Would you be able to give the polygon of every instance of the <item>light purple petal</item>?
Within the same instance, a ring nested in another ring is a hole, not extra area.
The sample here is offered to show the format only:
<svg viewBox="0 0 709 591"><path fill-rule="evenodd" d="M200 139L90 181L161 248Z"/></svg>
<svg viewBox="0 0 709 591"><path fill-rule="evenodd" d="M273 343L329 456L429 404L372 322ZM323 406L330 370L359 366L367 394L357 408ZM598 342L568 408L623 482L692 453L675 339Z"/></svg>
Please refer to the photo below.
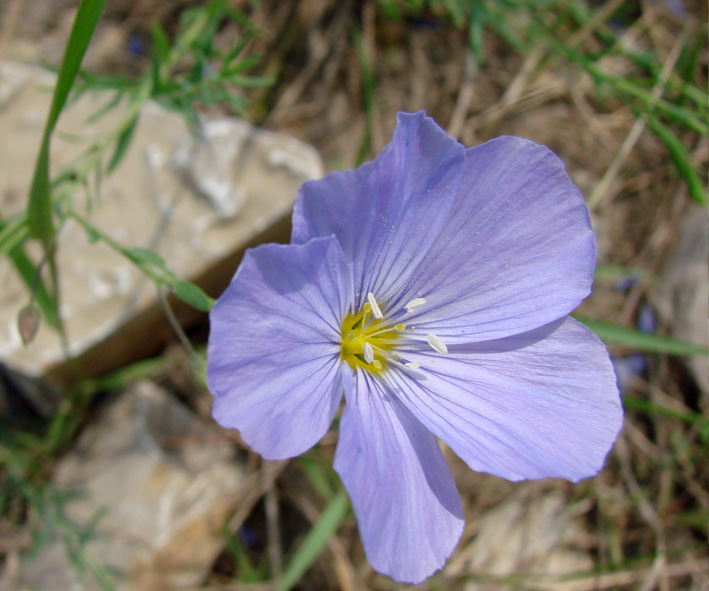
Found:
<svg viewBox="0 0 709 591"><path fill-rule="evenodd" d="M351 304L351 286L350 271L335 238L315 239L304 245L264 245L247 252L241 265L230 285L214 306L210 316L207 380L215 399L213 416L223 426L238 429L246 443L267 459L280 459L297 456L311 447L325 434L337 409L342 393L340 351L340 325Z"/></svg>
<svg viewBox="0 0 709 591"><path fill-rule="evenodd" d="M347 402L340 425L340 436L335 459L335 468L339 473L352 500L367 557L376 570L401 582L418 583L443 566L459 539L464 525L460 500L452 477L436 440L395 397L386 394L381 383L365 372L358 371L353 384L351 374L345 380Z"/></svg>
<svg viewBox="0 0 709 591"><path fill-rule="evenodd" d="M501 137L467 151L464 175L446 226L422 263L412 273L410 282L392 305L399 308L415 297L423 297L428 302L405 321L424 333L433 332L449 344L489 340L525 332L558 319L572 311L590 291L595 260L595 246L587 209L579 191L566 174L563 164L551 151L530 141L514 137Z"/></svg>
<svg viewBox="0 0 709 591"><path fill-rule="evenodd" d="M595 474L602 468L606 455L616 438L622 423L622 411L613 368L604 345L591 331L570 317L527 333L495 341L450 347L447 355L423 352L406 354L409 359L422 365L416 372L423 379L415 379L403 373L392 373L390 378L397 388L397 395L422 423L451 447L472 469L493 474L512 480L560 477L575 481Z"/></svg>
<svg viewBox="0 0 709 591"><path fill-rule="evenodd" d="M431 119L420 112L415 114L400 113L392 141L375 160L353 171L333 172L321 180L306 182L300 189L293 216L293 243L302 243L314 237L335 235L352 267L355 287L355 307L359 309L370 292L384 302L393 297L408 279L411 271L426 253L447 219L448 211L458 189L465 157L464 147L447 134Z"/></svg>

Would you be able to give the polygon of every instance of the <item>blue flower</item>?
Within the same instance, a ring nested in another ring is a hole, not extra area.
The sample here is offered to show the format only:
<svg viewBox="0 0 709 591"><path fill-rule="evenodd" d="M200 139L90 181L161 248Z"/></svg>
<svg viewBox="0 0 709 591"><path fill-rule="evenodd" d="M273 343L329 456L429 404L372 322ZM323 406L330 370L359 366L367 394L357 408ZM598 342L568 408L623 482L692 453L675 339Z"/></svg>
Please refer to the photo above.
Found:
<svg viewBox="0 0 709 591"><path fill-rule="evenodd" d="M575 481L596 474L620 429L622 413L613 369L604 345L589 330L567 316L590 291L595 260L594 240L585 203L557 157L547 149L517 137L502 137L467 150L422 113L399 115L394 137L377 158L353 171L337 172L302 185L295 205L291 245L264 245L248 251L233 280L212 311L208 355L208 382L215 397L214 416L221 425L238 429L246 443L270 461L303 454L326 433L345 393L335 465L351 498L367 557L375 569L400 581L418 583L440 568L453 550L465 526L459 496L438 443L438 437L473 469L513 480L560 477Z"/></svg>

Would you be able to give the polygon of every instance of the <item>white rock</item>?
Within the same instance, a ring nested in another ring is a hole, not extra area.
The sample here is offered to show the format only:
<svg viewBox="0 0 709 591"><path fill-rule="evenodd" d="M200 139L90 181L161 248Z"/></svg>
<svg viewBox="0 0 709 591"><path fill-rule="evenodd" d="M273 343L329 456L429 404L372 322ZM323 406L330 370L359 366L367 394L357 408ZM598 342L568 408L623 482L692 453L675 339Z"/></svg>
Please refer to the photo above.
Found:
<svg viewBox="0 0 709 591"><path fill-rule="evenodd" d="M97 564L106 569L119 591L157 588L152 579L159 575L161 588L197 587L224 545L223 528L245 479L243 470L232 458L233 448L215 427L204 424L170 395L148 382L142 382L124 393L83 433L75 447L56 467L52 489L73 495L63 506L63 516L78 531L85 530L95 521L93 532L77 555L86 565ZM67 591L103 588L88 568L83 583L67 555L66 541L57 536L21 569L21 589L59 589Z"/></svg>
<svg viewBox="0 0 709 591"><path fill-rule="evenodd" d="M200 138L192 138L182 117L149 103L142 109L131 147L117 170L92 191L91 200L84 194L73 195L74 207L104 232L127 247L148 248L166 259L168 268L184 279L203 281L203 287L216 296L227 284L245 247L261 240L288 240L289 214L299 186L308 179L323 175L322 161L312 147L285 136L255 129L244 121L226 118L204 122ZM156 301L156 291L133 264L102 243L91 244L81 226L69 220L58 236L58 262L67 331L72 354L79 355L84 374L91 377L155 352L171 332ZM24 209L45 119L49 110L53 76L36 68L0 62L0 96L5 98L0 114L0 211L4 219ZM30 377L47 377L60 385L77 378L64 362L60 341L53 331L43 324L33 342L25 348L15 336L17 312L29 302L28 292L6 257L0 260L0 335L0 357L12 368ZM52 142L51 162L54 175L71 162L82 150L114 128L125 114L124 103L90 126L86 120L112 99L112 93L100 92L83 95L62 114ZM37 244L29 244L28 252L36 262L42 257ZM196 315L183 309L183 319L187 322ZM274 168L272 153L278 152L280 165Z"/></svg>

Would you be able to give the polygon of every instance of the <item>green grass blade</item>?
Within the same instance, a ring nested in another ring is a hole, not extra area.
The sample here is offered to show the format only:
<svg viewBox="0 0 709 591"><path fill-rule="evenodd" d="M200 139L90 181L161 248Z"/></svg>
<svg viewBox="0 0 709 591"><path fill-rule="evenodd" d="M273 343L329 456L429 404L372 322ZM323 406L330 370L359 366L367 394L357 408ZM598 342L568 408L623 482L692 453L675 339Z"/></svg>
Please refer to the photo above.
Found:
<svg viewBox="0 0 709 591"><path fill-rule="evenodd" d="M82 60L106 0L82 0L80 5L69 37L57 80L36 164L30 193L27 217L31 236L43 240L46 244L52 239L54 232L51 215L51 207L49 175L49 153L50 139L61 111L64 106L79 69Z"/></svg>
<svg viewBox="0 0 709 591"><path fill-rule="evenodd" d="M319 520L308 533L298 548L279 582L276 586L275 591L289 591L295 586L302 576L315 561L324 548L330 536L334 534L342 522L347 512L349 504L345 491L342 490L334 496L323 512Z"/></svg>
<svg viewBox="0 0 709 591"><path fill-rule="evenodd" d="M466 6L467 2L458 0L443 0L444 7L454 26L459 29L465 25L466 16L465 11L468 6ZM473 10L480 5L476 1L471 8Z"/></svg>
<svg viewBox="0 0 709 591"><path fill-rule="evenodd" d="M616 280L628 277L632 277L640 281L651 283L659 283L659 277L651 272L635 267L611 265L597 265L594 274L594 280L599 281L609 281Z"/></svg>
<svg viewBox="0 0 709 591"><path fill-rule="evenodd" d="M153 45L153 55L158 64L168 61L170 52L170 42L168 37L161 25L157 22L151 22L151 30Z"/></svg>
<svg viewBox="0 0 709 591"><path fill-rule="evenodd" d="M264 580L263 576L258 567L253 565L244 546L237 536L228 531L226 536L227 544L226 549L236 564L239 583L256 583Z"/></svg>
<svg viewBox="0 0 709 591"><path fill-rule="evenodd" d="M80 65L102 11L105 0L82 0L77 13L69 38L59 73L47 124L47 128L52 131L69 94L75 78L79 71Z"/></svg>
<svg viewBox="0 0 709 591"><path fill-rule="evenodd" d="M312 448L309 453L298 458L298 463L300 468L312 487L320 496L323 500L329 500L334 496L335 492L327 476L332 473L331 466L327 465L323 462L318 461L319 451L317 448Z"/></svg>
<svg viewBox="0 0 709 591"><path fill-rule="evenodd" d="M692 166L692 159L687 149L672 131L655 117L648 113L646 115L647 124L658 137L666 146L675 165L679 173L683 176L688 187L691 198L696 202L700 204L707 204L707 192L704 184Z"/></svg>
<svg viewBox="0 0 709 591"><path fill-rule="evenodd" d="M484 8L482 3L474 3L471 9L471 15L468 36L471 49L475 58L476 64L479 68L483 66L484 28L484 24L485 15Z"/></svg>
<svg viewBox="0 0 709 591"><path fill-rule="evenodd" d="M628 395L623 395L623 404L625 408L639 411L649 415L654 414L679 420L691 425L697 425L701 427L709 427L709 419L703 416L699 413L688 413L679 411L636 396Z"/></svg>
<svg viewBox="0 0 709 591"><path fill-rule="evenodd" d="M60 324L59 316L56 299L51 296L47 290L42 279L38 274L38 269L29 258L23 250L22 245L17 245L9 254L9 256L19 275L20 275L28 290L34 290L34 296L38 306L46 322L54 328L58 328Z"/></svg>
<svg viewBox="0 0 709 591"><path fill-rule="evenodd" d="M560 43L550 42L549 47L574 62L589 73L597 83L604 83L609 85L619 97L629 104L629 98L636 99L644 111L655 110L666 118L704 135L709 134L709 126L703 113L677 105L667 100L654 96L651 90L641 87L637 82L627 78L613 74L605 70L596 62L579 52L573 50Z"/></svg>
<svg viewBox="0 0 709 591"><path fill-rule="evenodd" d="M41 239L48 243L54 235L54 230L51 217L51 201L49 189L49 135L45 134L40 149L35 167L29 198L27 217L30 236Z"/></svg>
<svg viewBox="0 0 709 591"><path fill-rule="evenodd" d="M632 328L624 327L601 321L583 318L576 318L594 332L606 343L620 345L637 350L682 356L699 355L709 355L709 349L700 346L653 334L647 334Z"/></svg>
<svg viewBox="0 0 709 591"><path fill-rule="evenodd" d="M124 366L95 380L86 380L82 382L79 387L85 394L89 396L100 391L109 390L118 390L126 388L130 385L140 380L149 379L165 372L173 366L175 361L164 356L150 358Z"/></svg>

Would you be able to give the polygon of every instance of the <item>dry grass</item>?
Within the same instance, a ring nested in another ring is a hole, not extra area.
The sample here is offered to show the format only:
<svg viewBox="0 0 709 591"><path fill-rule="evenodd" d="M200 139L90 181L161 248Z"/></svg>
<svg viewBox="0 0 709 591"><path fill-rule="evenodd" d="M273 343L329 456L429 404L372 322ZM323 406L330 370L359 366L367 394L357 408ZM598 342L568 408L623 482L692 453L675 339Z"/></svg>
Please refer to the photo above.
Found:
<svg viewBox="0 0 709 591"><path fill-rule="evenodd" d="M370 158L385 145L393 129L397 110L424 110L468 146L502 134L522 135L555 149L592 204L601 264L626 266L657 274L678 240L679 223L690 205L686 187L677 175L663 145L625 103L611 96L601 100L589 75L569 65L542 45L524 56L493 35L486 35L483 66L477 64L462 32L429 12L420 21L385 19L373 1L260 2L249 14L261 33L247 50L264 56L265 71L277 78L275 87L254 92L251 118L268 128L286 131L317 146L332 169L354 165L367 129L371 139ZM600 476L575 485L555 480L514 484L473 472L449 453L468 524L458 548L442 572L414 589L464 590L550 589L569 591L616 589L701 591L709 588L709 559L706 542L709 501L706 436L700 425L646 409L628 410L625 427ZM279 573L311 524L317 521L326 502L296 460L269 465L250 454L247 465L252 473L229 526L235 532L246 522L261 530L264 541L248 550L255 563L264 552L272 573ZM350 516L297 587L301 589L360 591L404 588L369 568ZM707 417L708 401L679 360L648 353L648 369L627 394L680 415ZM658 54L667 73L652 90L659 96L678 59L682 39L698 17L677 18L660 2L638 5L635 21L627 25L620 42ZM655 297L655 285L641 281L623 294L602 281L582 308L585 315L626 324L635 322L641 306ZM149 18L158 17L169 29L179 8L170 3L151 0L114 8L111 16L126 32L138 30ZM238 583L239 569L226 549L201 590L226 591L272 589L269 583ZM567 46L593 51L597 26L622 3L611 1L586 28L558 33ZM27 532L0 520L0 552L9 570L18 552L27 548ZM204 414L205 410L192 384L178 366L163 380ZM706 166L709 150L708 138L684 131L682 139L697 164ZM609 71L624 75L638 72L632 61L613 55L603 64ZM332 458L337 435L331 431L318 448L316 458ZM697 73L706 87L706 53ZM660 330L670 330L671 318Z"/></svg>

